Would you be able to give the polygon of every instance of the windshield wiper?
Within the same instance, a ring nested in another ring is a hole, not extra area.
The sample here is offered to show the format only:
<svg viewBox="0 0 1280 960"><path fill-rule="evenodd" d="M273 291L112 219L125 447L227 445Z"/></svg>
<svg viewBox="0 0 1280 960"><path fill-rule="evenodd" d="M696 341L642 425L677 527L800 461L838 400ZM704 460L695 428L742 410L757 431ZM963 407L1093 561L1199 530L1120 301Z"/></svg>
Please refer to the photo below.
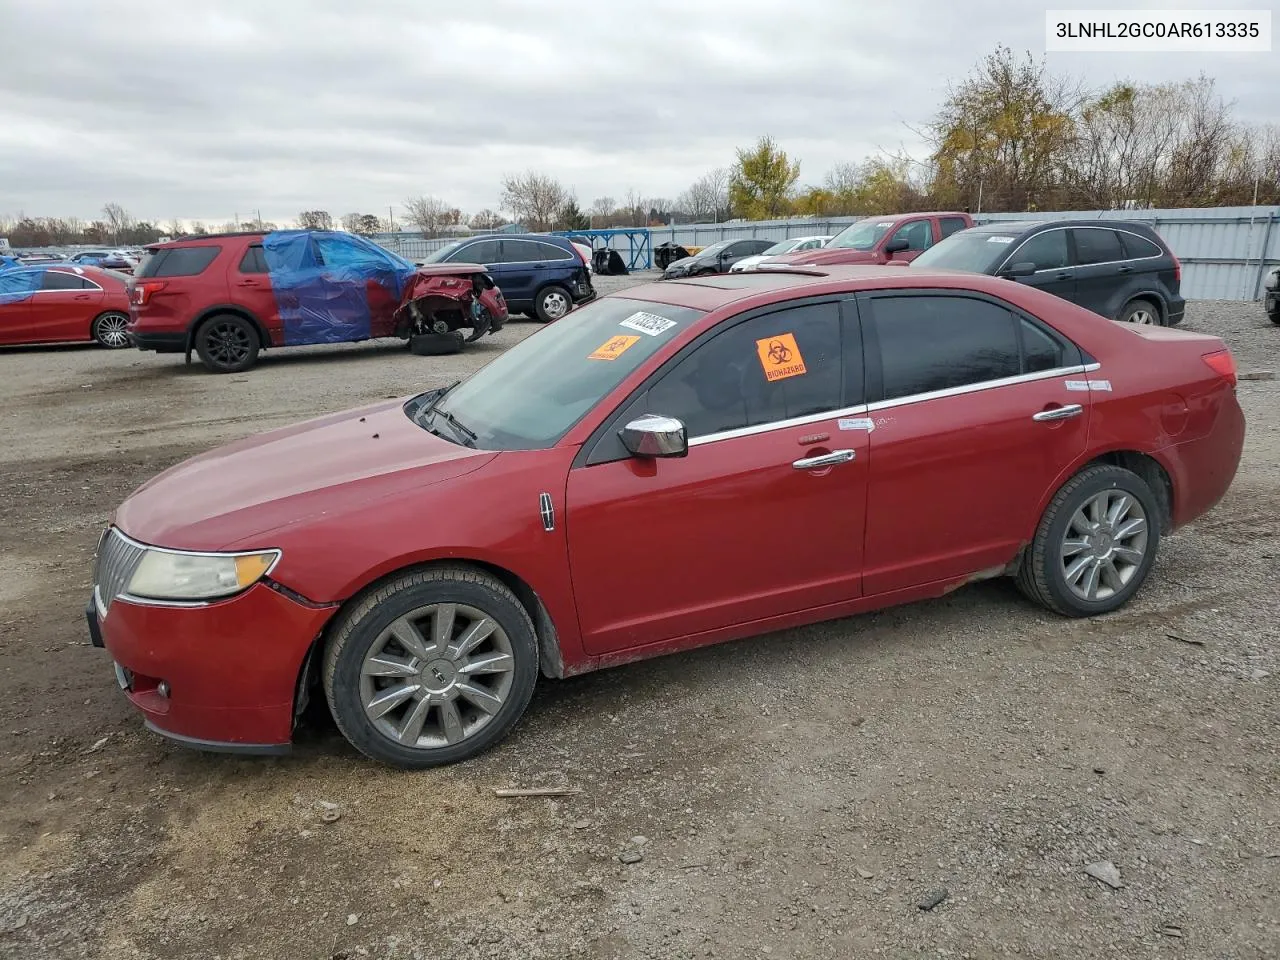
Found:
<svg viewBox="0 0 1280 960"><path fill-rule="evenodd" d="M450 412L438 409L432 409L431 413L445 420L463 444L469 447L476 447L477 434L464 425Z"/></svg>

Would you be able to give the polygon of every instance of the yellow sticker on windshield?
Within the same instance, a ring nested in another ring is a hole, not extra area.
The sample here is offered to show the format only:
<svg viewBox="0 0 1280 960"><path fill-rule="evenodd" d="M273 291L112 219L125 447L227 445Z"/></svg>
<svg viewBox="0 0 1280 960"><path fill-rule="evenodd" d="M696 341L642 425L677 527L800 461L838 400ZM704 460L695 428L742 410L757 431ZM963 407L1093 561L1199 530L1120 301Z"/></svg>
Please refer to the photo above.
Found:
<svg viewBox="0 0 1280 960"><path fill-rule="evenodd" d="M770 382L806 374L807 369L793 334L786 333L756 341L758 354L766 379Z"/></svg>
<svg viewBox="0 0 1280 960"><path fill-rule="evenodd" d="M640 336L631 336L619 335L611 338L589 355L588 359L612 361L640 340Z"/></svg>

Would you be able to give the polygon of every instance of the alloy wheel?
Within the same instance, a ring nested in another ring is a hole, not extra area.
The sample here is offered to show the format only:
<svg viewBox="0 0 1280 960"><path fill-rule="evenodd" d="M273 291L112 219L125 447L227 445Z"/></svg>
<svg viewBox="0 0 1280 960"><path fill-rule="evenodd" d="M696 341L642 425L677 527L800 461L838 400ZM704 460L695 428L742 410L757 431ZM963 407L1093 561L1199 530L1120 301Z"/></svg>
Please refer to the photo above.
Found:
<svg viewBox="0 0 1280 960"><path fill-rule="evenodd" d="M224 366L234 366L244 361L250 352L250 342L248 332L241 325L234 323L216 323L209 332L207 339L207 349L210 356L217 363Z"/></svg>
<svg viewBox="0 0 1280 960"><path fill-rule="evenodd" d="M464 604L436 603L418 608L392 622L370 646L360 666L360 699L369 720L380 734L397 744L423 750L455 745L477 734L499 713L511 691L515 667L511 640L495 619L480 610Z"/></svg>
<svg viewBox="0 0 1280 960"><path fill-rule="evenodd" d="M1061 546L1062 571L1066 584L1076 597L1089 602L1106 600L1123 590L1138 572L1146 555L1148 540L1148 519L1137 497L1115 489L1100 492L1089 499L1073 514Z"/></svg>
<svg viewBox="0 0 1280 960"><path fill-rule="evenodd" d="M570 304L568 297L557 291L553 291L545 295L543 302L543 309L547 316L553 320L560 319L569 312Z"/></svg>
<svg viewBox="0 0 1280 960"><path fill-rule="evenodd" d="M110 313L99 318L96 325L96 337L102 345L110 349L119 349L129 345L129 339L127 331L129 320L127 316L117 313Z"/></svg>

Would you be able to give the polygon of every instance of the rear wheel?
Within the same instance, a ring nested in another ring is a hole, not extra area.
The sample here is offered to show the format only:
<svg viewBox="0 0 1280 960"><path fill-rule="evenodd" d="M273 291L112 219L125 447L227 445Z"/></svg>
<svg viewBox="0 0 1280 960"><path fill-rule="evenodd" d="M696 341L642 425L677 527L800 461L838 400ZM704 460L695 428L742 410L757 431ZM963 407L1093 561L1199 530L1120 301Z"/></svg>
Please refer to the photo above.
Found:
<svg viewBox="0 0 1280 960"><path fill-rule="evenodd" d="M93 339L100 345L108 349L120 349L130 345L130 341L127 331L129 317L122 313L113 311L102 314L95 319L92 325L91 331Z"/></svg>
<svg viewBox="0 0 1280 960"><path fill-rule="evenodd" d="M568 290L558 285L553 285L545 288L538 293L534 306L537 319L544 323L551 322L560 319L573 309L573 299Z"/></svg>
<svg viewBox="0 0 1280 960"><path fill-rule="evenodd" d="M1268 313L1269 318L1273 324L1280 325L1280 310L1273 310Z"/></svg>
<svg viewBox="0 0 1280 960"><path fill-rule="evenodd" d="M418 769L456 762L481 752L503 738L527 708L538 674L538 652L533 623L513 593L498 580L470 567L442 567L403 574L365 596L341 618L326 649L322 668L325 694L339 729L355 747L373 759L403 768Z"/></svg>
<svg viewBox="0 0 1280 960"><path fill-rule="evenodd" d="M1126 305L1117 319L1121 322L1133 323L1141 325L1162 325L1161 315L1158 306L1146 300L1135 300Z"/></svg>
<svg viewBox="0 0 1280 960"><path fill-rule="evenodd" d="M200 326L195 336L195 347L203 365L213 373L234 373L246 370L254 365L259 351L259 341L258 332L250 322L241 317L230 314L214 315Z"/></svg>
<svg viewBox="0 0 1280 960"><path fill-rule="evenodd" d="M1138 591L1152 567L1160 541L1160 508L1148 484L1128 469L1102 464L1085 468L1060 489L1047 508L1016 578L1019 588L1027 597L1057 613L1075 617L1094 616L1120 608Z"/></svg>

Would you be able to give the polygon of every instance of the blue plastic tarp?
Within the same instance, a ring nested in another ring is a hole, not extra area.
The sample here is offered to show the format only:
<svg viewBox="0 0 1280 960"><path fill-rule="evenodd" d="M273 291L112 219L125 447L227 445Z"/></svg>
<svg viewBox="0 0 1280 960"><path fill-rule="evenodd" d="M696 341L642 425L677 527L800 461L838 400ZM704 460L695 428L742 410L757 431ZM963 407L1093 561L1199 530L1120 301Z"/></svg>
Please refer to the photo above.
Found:
<svg viewBox="0 0 1280 960"><path fill-rule="evenodd" d="M404 287L415 271L413 264L359 236L335 231L273 231L264 237L263 246L270 279L282 322L285 345L343 342L370 337L372 316L371 297L379 299L378 309L392 309L399 303Z"/></svg>
<svg viewBox="0 0 1280 960"><path fill-rule="evenodd" d="M15 257L7 255L0 255L0 271L15 267L21 266L21 262Z"/></svg>
<svg viewBox="0 0 1280 960"><path fill-rule="evenodd" d="M0 305L22 302L28 299L36 290L40 289L46 268L42 267L18 267L0 271Z"/></svg>

